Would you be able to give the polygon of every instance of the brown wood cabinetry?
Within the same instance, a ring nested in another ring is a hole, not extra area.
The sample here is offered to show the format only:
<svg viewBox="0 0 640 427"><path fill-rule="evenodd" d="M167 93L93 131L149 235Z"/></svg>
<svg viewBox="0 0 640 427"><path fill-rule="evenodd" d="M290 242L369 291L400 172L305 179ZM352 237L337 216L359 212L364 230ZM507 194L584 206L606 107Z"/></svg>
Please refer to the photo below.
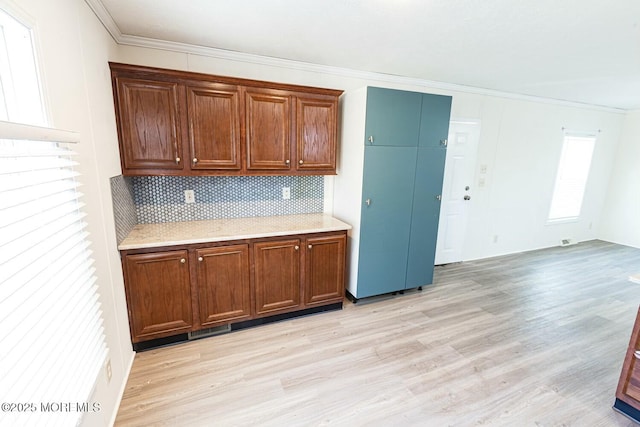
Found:
<svg viewBox="0 0 640 427"><path fill-rule="evenodd" d="M291 103L290 96L287 92L279 91L254 89L252 88L245 91L247 167L248 170L280 170L289 171L291 167Z"/></svg>
<svg viewBox="0 0 640 427"><path fill-rule="evenodd" d="M300 170L335 171L336 167L337 133L337 98L326 96L299 95L296 99L296 168Z"/></svg>
<svg viewBox="0 0 640 427"><path fill-rule="evenodd" d="M123 250L122 256L128 307L132 337L134 343L252 319L329 305L342 303L344 296L344 277L346 258L346 230L320 233L226 242L222 244L198 244L182 246L178 249L168 248Z"/></svg>
<svg viewBox="0 0 640 427"><path fill-rule="evenodd" d="M304 301L306 306L311 306L317 304L323 304L329 301L341 301L344 295L346 240L346 235L331 235L327 236L311 237L306 239L305 258L305 278Z"/></svg>
<svg viewBox="0 0 640 427"><path fill-rule="evenodd" d="M249 271L249 250L247 244L242 244L200 249L195 249L197 275L196 288L198 292L199 318L200 325L204 327L214 326L218 324L247 319L251 316L250 276Z"/></svg>
<svg viewBox="0 0 640 427"><path fill-rule="evenodd" d="M111 68L123 174L128 175L309 175L336 174L338 98L343 91L259 81L121 64L110 63Z"/></svg>
<svg viewBox="0 0 640 427"><path fill-rule="evenodd" d="M128 255L123 258L123 266L125 283L134 285L126 286L126 293L132 338L136 342L186 332L192 329L192 311L191 288L189 274L188 254L186 250L178 250Z"/></svg>
<svg viewBox="0 0 640 427"><path fill-rule="evenodd" d="M260 242L254 244L254 258L256 315L272 314L291 310L301 306L300 271L300 239L289 239L276 241Z"/></svg>
<svg viewBox="0 0 640 427"><path fill-rule="evenodd" d="M119 119L119 132L121 160L123 169L133 173L138 170L145 170L164 169L174 171L182 171L184 167L184 162L182 158L182 139L180 123L179 92L178 84L173 82L154 81L147 79L120 78L114 86L116 99L116 114Z"/></svg>
<svg viewBox="0 0 640 427"><path fill-rule="evenodd" d="M629 344L624 361L616 392L616 401L613 407L639 421L640 421L640 309L639 309L632 332Z"/></svg>
<svg viewBox="0 0 640 427"><path fill-rule="evenodd" d="M195 170L207 170L211 169L230 170L240 170L242 166L241 155L240 117L239 110L239 89L235 86L219 84L209 84L205 86L187 86L186 90L190 156L190 169Z"/></svg>

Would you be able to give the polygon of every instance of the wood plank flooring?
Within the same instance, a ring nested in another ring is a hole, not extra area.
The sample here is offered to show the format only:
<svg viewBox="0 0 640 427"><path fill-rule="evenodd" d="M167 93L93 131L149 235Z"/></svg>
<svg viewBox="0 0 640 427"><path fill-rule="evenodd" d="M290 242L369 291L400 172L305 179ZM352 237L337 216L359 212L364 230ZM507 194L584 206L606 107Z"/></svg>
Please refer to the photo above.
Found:
<svg viewBox="0 0 640 427"><path fill-rule="evenodd" d="M437 267L434 283L423 291L354 304L346 302L343 311L323 313L137 354L116 421L116 426L485 426L633 426L632 421L610 409L640 299L640 285L627 281L630 274L640 273L640 250L597 240L576 245Z"/></svg>

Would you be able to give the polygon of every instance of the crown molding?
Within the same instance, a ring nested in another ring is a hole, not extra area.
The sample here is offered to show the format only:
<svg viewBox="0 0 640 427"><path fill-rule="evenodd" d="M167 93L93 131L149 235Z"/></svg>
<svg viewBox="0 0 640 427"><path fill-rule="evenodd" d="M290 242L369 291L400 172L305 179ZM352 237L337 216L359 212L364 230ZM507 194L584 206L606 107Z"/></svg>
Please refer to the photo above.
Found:
<svg viewBox="0 0 640 427"><path fill-rule="evenodd" d="M408 85L440 90L466 93L555 105L622 114L628 113L625 109L529 95L514 93L463 85L375 72L371 72L278 58L189 44L123 34L100 0L85 0L110 34L117 44L123 45L169 51L196 55L231 61L323 74L395 84Z"/></svg>
<svg viewBox="0 0 640 427"><path fill-rule="evenodd" d="M122 39L123 35L115 22L110 14L104 6L101 0L85 0L85 1L95 14L108 32L112 37L116 43L121 44L120 41Z"/></svg>

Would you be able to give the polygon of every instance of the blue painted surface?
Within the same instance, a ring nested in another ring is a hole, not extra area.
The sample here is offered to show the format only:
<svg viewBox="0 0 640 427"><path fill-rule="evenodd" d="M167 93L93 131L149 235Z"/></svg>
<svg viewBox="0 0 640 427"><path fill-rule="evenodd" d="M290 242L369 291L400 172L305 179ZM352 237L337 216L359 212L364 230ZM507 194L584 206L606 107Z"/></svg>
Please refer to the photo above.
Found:
<svg viewBox="0 0 640 427"><path fill-rule="evenodd" d="M423 94L422 101L422 106L420 127L419 146L446 149L439 141L447 139L450 118L450 114L452 99L450 96L446 96L429 94Z"/></svg>
<svg viewBox="0 0 640 427"><path fill-rule="evenodd" d="M365 168L363 178L363 194L362 199L358 275L357 299L404 289L410 228L413 194L412 188L415 176L416 147L369 147L365 147ZM370 205L365 204L367 199L372 200Z"/></svg>
<svg viewBox="0 0 640 427"><path fill-rule="evenodd" d="M367 111L365 125L365 139L374 136L373 146L417 146L420 129L422 94L374 87L368 87L367 92ZM366 139L365 143L369 146L370 142Z"/></svg>
<svg viewBox="0 0 640 427"><path fill-rule="evenodd" d="M446 149L439 141L447 139L450 116L451 97L368 87L367 97L366 136L374 135L373 145L366 141L364 165L357 294L356 299L432 284L440 205L436 195L441 195ZM371 199L371 205L367 206L366 199Z"/></svg>
<svg viewBox="0 0 640 427"><path fill-rule="evenodd" d="M443 174L446 150L438 148L418 148L418 154L415 181L411 228L405 288L409 289L433 283L433 274L438 227L441 202L435 198L442 192Z"/></svg>

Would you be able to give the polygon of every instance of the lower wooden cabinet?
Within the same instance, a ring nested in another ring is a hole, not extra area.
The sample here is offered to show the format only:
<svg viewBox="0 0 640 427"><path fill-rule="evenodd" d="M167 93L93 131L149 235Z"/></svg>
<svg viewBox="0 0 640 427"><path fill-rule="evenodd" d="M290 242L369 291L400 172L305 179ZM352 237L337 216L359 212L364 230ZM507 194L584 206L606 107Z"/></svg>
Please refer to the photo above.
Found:
<svg viewBox="0 0 640 427"><path fill-rule="evenodd" d="M137 342L190 331L192 327L192 305L188 258L188 252L184 250L178 250L128 255L124 258L124 274L130 326L133 342Z"/></svg>
<svg viewBox="0 0 640 427"><path fill-rule="evenodd" d="M199 313L199 321L201 326L208 327L234 320L236 321L248 319L251 315L251 304L248 244L242 244L201 249L195 249L195 255L197 260L196 267Z"/></svg>
<svg viewBox="0 0 640 427"><path fill-rule="evenodd" d="M621 374L616 392L616 401L613 407L637 420L635 421L640 421L640 309L639 309L632 332L628 348L625 357Z"/></svg>
<svg viewBox="0 0 640 427"><path fill-rule="evenodd" d="M148 249L121 251L132 340L135 343L242 321L343 302L346 258L346 231L236 241L208 246L204 244Z"/></svg>
<svg viewBox="0 0 640 427"><path fill-rule="evenodd" d="M306 306L320 305L332 301L340 302L343 298L344 292L345 262L336 262L336 260L345 260L346 252L346 235L333 235L329 236L313 237L306 239L305 258L305 276L304 301Z"/></svg>
<svg viewBox="0 0 640 427"><path fill-rule="evenodd" d="M301 305L300 273L300 239L289 239L276 241L260 242L254 244L254 260L256 315L271 314L288 311L297 308Z"/></svg>

